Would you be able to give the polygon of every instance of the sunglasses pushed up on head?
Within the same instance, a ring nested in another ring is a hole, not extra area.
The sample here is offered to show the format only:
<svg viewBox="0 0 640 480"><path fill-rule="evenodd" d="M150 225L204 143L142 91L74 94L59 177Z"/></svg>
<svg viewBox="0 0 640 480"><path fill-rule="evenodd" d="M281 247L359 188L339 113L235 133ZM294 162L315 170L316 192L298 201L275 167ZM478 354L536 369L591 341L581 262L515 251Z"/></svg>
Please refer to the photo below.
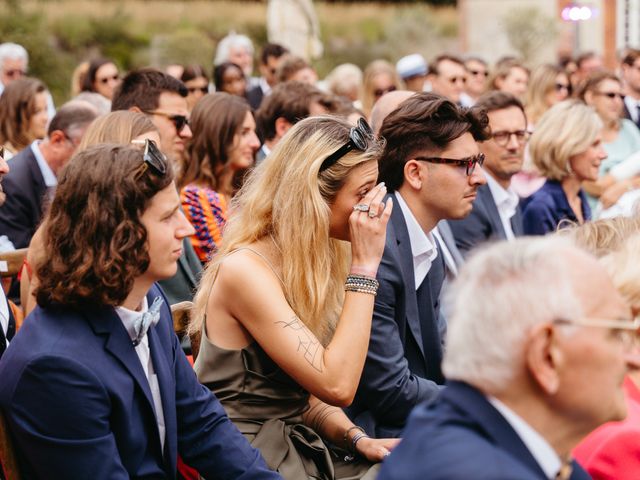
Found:
<svg viewBox="0 0 640 480"><path fill-rule="evenodd" d="M139 145L144 145L143 152L143 162L136 172L135 175L136 180L140 179L145 172L150 169L155 174L159 176L165 176L167 169L167 158L159 149L154 141L149 139L137 140L132 141L132 144Z"/></svg>

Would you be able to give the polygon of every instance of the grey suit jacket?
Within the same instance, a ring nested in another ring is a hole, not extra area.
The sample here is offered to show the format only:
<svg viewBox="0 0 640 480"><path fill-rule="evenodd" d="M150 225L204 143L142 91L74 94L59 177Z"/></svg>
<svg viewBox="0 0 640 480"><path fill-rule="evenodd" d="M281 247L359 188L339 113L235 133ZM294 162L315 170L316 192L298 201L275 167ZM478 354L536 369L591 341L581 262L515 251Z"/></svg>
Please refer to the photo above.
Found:
<svg viewBox="0 0 640 480"><path fill-rule="evenodd" d="M490 240L506 240L506 236L498 210L488 185L481 185L477 191L477 197L474 203L471 213L464 219L448 221L454 236L456 244L461 252L465 255L480 243ZM519 236L523 235L522 218L522 214L519 205L515 214L511 219L511 224L514 235Z"/></svg>

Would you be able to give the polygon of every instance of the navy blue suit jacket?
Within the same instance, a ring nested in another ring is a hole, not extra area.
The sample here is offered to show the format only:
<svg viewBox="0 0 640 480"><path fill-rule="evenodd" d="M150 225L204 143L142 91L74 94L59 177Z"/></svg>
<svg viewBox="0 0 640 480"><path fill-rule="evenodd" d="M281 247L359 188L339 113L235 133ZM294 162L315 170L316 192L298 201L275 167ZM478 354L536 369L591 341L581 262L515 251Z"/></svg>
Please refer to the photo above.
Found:
<svg viewBox="0 0 640 480"><path fill-rule="evenodd" d="M415 409L409 420L401 442L383 463L378 480L428 479L433 480L548 480L544 472L518 435L500 413L492 406L481 392L466 383L449 381L437 400L428 405L424 403ZM571 480L586 480L592 478L574 461Z"/></svg>
<svg viewBox="0 0 640 480"><path fill-rule="evenodd" d="M0 208L0 235L7 235L17 249L27 247L34 233L42 218L43 212L43 199L47 190L44 180L36 159L30 147L26 147L8 162L11 171L3 178L2 187L6 194L6 201Z"/></svg>
<svg viewBox="0 0 640 480"><path fill-rule="evenodd" d="M453 233L458 249L465 254L481 243L491 240L507 240L506 234L494 199L488 185L481 185L477 190L477 197L473 204L472 212L466 217L458 220L449 220L448 223ZM522 216L519 206L511 220L511 227L516 237L523 234Z"/></svg>
<svg viewBox="0 0 640 480"><path fill-rule="evenodd" d="M569 204L560 182L551 180L547 180L543 186L524 201L523 212L523 226L525 235L544 235L556 231L560 223L564 220L576 223L578 221L576 216ZM579 195L581 199L582 214L585 221L590 220L591 216L591 212L585 192L580 190Z"/></svg>
<svg viewBox="0 0 640 480"><path fill-rule="evenodd" d="M346 412L354 422L377 437L395 437L399 435L411 410L423 400L435 397L440 387L432 380L427 377L427 364L440 363L440 358L426 348L424 336L438 334L439 293L444 279L444 261L440 252L424 282L428 282L431 304L423 309L428 315L420 316L414 278L413 259L408 231L401 208L395 204L387 229L386 243L377 278L380 283L375 302L369 346L367 357L355 399ZM441 344L441 338L432 339Z"/></svg>
<svg viewBox="0 0 640 480"><path fill-rule="evenodd" d="M38 306L27 319L0 361L0 406L4 412L18 448L19 460L28 478L144 479L175 478L177 453L204 476L211 479L274 479L282 477L268 470L258 451L251 447L228 418L215 396L199 383L173 332L171 315L165 299L159 324L148 331L150 353L159 384L166 428L165 448L162 452L150 388L130 338L113 307L97 307L74 311L65 307L42 309ZM147 297L150 304L162 291L154 285Z"/></svg>

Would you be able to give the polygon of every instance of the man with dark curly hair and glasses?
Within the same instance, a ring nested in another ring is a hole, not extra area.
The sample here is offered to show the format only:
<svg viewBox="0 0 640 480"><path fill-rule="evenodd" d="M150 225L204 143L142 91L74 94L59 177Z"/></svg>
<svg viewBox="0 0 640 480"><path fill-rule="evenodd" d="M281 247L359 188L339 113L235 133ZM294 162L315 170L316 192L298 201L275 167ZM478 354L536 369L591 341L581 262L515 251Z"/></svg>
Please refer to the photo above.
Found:
<svg viewBox="0 0 640 480"><path fill-rule="evenodd" d="M385 118L379 133L387 142L379 164L379 180L384 181L395 204L388 227L384 254L377 273L379 288L375 303L368 354L356 397L348 412L354 422L376 437L399 436L409 413L415 405L436 395L444 381L440 367L445 322L441 316L439 299L446 268L455 268L437 239L436 227L440 220L462 218L470 213L479 187L486 182L481 167L483 159L476 142L487 138L487 117L482 111L463 108L439 95L428 93L417 93L404 101Z"/></svg>
<svg viewBox="0 0 640 480"><path fill-rule="evenodd" d="M475 106L487 112L492 137L478 145L485 158L483 168L488 183L477 188L477 198L469 215L462 219L449 221L458 249L465 254L486 240L512 240L516 237L523 235L522 214L519 204L519 196L511 186L511 178L522 169L525 147L529 136L526 117L522 103L514 96L506 92L492 91L479 98Z"/></svg>
<svg viewBox="0 0 640 480"><path fill-rule="evenodd" d="M44 231L45 262L34 265L41 283L35 294L38 302L0 361L0 404L17 447L20 466L25 478L90 478L97 479L176 478L177 455L208 479L275 479L281 477L267 469L258 451L252 448L228 418L215 396L199 383L175 336L169 305L156 281L175 275L183 239L194 231L183 215L171 166L151 141L143 149L106 144L87 149L74 157L62 174Z"/></svg>

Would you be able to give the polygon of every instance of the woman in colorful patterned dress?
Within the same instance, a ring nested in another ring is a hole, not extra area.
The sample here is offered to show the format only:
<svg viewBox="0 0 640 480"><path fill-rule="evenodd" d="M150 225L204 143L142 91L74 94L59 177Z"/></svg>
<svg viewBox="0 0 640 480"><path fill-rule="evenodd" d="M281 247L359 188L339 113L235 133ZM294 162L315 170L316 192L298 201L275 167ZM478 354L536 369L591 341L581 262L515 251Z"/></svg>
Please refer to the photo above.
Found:
<svg viewBox="0 0 640 480"><path fill-rule="evenodd" d="M227 220L227 210L228 202L239 186L244 175L254 162L254 155L260 145L255 132L255 122L248 103L242 98L225 93L216 93L204 96L195 106L191 116L191 126L193 138L188 148L188 159L183 168L180 184L181 189L180 193L184 212L197 232L192 238L193 246L200 260L205 263L218 248L222 237L222 230Z"/></svg>

